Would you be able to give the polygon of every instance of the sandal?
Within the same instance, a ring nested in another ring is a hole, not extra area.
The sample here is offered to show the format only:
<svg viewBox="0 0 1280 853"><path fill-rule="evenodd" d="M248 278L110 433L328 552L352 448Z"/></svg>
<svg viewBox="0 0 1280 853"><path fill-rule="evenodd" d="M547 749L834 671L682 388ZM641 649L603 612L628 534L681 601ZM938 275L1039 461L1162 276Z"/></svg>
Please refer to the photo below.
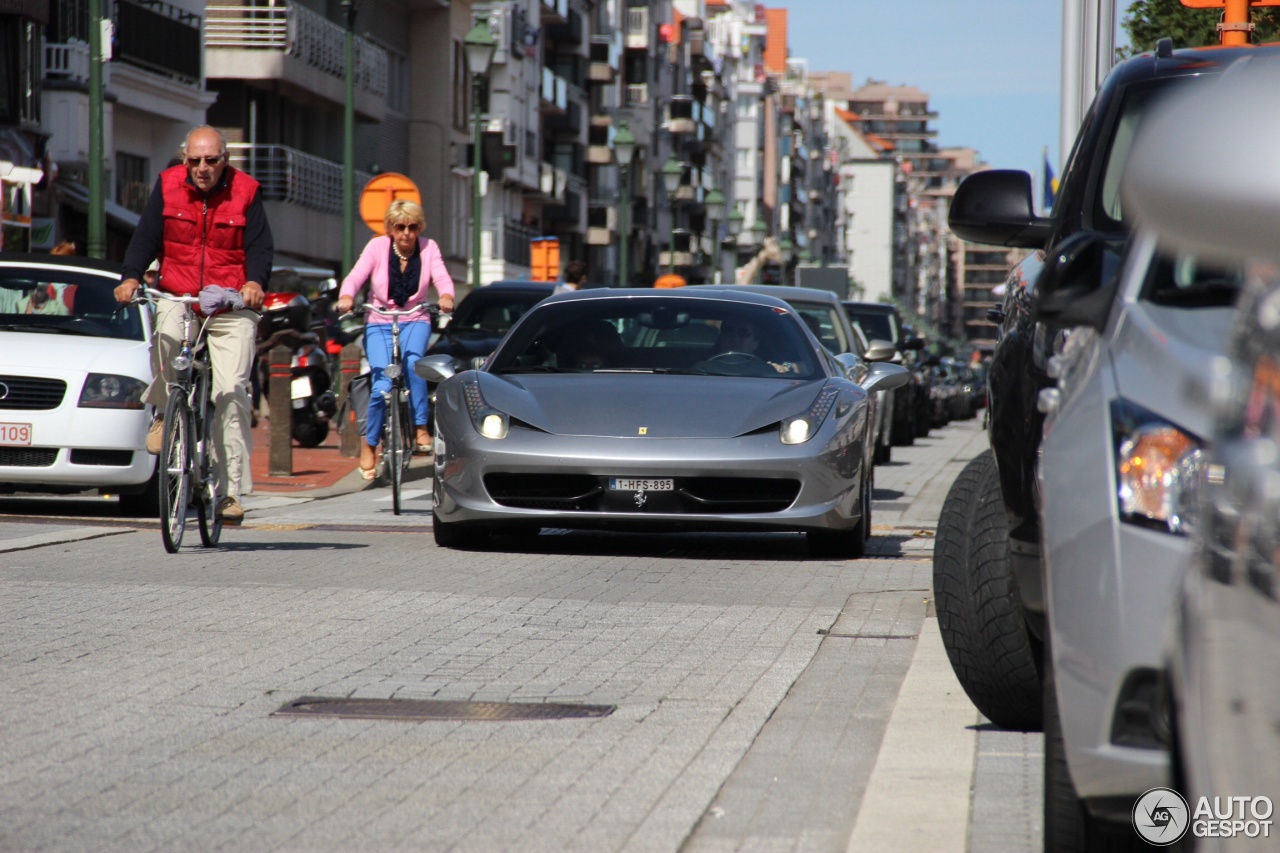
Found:
<svg viewBox="0 0 1280 853"><path fill-rule="evenodd" d="M358 466L358 470L365 481L372 481L376 478L377 472L376 464L374 467L367 469L361 466Z"/></svg>
<svg viewBox="0 0 1280 853"><path fill-rule="evenodd" d="M415 445L415 451L422 454L432 454L433 445L430 443L425 444L419 444Z"/></svg>

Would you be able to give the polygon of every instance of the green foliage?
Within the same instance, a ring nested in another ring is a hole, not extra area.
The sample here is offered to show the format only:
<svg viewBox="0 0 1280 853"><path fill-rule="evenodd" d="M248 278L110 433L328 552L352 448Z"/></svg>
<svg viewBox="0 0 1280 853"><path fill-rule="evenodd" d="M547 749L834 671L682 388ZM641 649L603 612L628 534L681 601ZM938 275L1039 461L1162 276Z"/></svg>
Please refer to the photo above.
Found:
<svg viewBox="0 0 1280 853"><path fill-rule="evenodd" d="M1192 9L1183 6L1179 0L1134 0L1121 23L1128 35L1131 47L1117 52L1122 58L1153 50L1158 40L1164 37L1171 38L1175 48L1194 47L1218 44L1221 40L1215 28L1223 13L1217 9ZM1256 27L1253 37L1254 43L1280 41L1280 7L1259 7L1252 10L1252 21Z"/></svg>

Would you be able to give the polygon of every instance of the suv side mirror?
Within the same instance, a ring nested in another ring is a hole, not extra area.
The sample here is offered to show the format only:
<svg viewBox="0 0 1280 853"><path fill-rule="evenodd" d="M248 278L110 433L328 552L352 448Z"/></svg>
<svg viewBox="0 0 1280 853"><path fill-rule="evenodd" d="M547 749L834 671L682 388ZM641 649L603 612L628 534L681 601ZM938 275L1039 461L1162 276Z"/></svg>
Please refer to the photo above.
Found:
<svg viewBox="0 0 1280 853"><path fill-rule="evenodd" d="M959 184L951 204L948 219L950 230L963 240L978 243L1021 248L1038 248L1044 245L1049 236L1051 219L1034 215L1032 196L1032 177L1028 172L1016 170L989 170L970 174Z"/></svg>
<svg viewBox="0 0 1280 853"><path fill-rule="evenodd" d="M879 339L871 340L864 357L868 362L880 362L892 360L897 354L897 349L890 342Z"/></svg>
<svg viewBox="0 0 1280 853"><path fill-rule="evenodd" d="M1119 265L1119 256L1104 237L1094 232L1084 231L1071 236L1058 245L1048 258L1035 286L1036 299L1034 313L1036 321L1059 327L1084 326L1103 331L1110 316Z"/></svg>
<svg viewBox="0 0 1280 853"><path fill-rule="evenodd" d="M440 383L456 374L453 356L443 354L420 357L414 364L414 371L417 376L430 382Z"/></svg>

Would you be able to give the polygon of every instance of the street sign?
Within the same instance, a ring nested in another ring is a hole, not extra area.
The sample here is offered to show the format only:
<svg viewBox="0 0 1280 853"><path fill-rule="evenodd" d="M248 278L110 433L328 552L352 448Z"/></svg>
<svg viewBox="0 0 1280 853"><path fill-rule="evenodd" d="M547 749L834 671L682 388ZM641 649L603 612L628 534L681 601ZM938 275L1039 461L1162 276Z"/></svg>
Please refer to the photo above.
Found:
<svg viewBox="0 0 1280 853"><path fill-rule="evenodd" d="M380 236L386 234L385 221L386 212L391 203L397 200L406 200L421 204L421 194L412 180L402 174L391 172L384 172L371 179L365 186L361 194L359 204L361 218L374 233Z"/></svg>

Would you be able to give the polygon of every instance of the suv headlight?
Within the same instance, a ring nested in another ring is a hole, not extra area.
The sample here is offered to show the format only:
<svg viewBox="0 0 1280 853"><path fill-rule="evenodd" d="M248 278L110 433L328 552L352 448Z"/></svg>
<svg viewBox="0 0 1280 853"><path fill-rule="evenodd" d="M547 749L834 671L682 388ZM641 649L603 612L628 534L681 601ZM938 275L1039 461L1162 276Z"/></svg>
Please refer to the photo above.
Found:
<svg viewBox="0 0 1280 853"><path fill-rule="evenodd" d="M792 445L804 443L812 437L834 405L839 393L839 388L827 384L819 393L811 405L805 412L782 420L780 428L780 439L783 444Z"/></svg>
<svg viewBox="0 0 1280 853"><path fill-rule="evenodd" d="M125 409L140 410L145 406L141 400L148 384L133 377L113 374L90 373L87 376L78 401L78 407L85 408Z"/></svg>
<svg viewBox="0 0 1280 853"><path fill-rule="evenodd" d="M1181 535L1193 533L1199 521L1199 496L1205 462L1204 442L1153 413L1127 401L1112 401L1111 410L1115 457L1118 508L1121 520Z"/></svg>
<svg viewBox="0 0 1280 853"><path fill-rule="evenodd" d="M490 439L499 440L507 436L509 429L509 419L508 415L488 405L481 392L478 381L469 381L464 384L464 393L469 413L476 430L483 436Z"/></svg>

